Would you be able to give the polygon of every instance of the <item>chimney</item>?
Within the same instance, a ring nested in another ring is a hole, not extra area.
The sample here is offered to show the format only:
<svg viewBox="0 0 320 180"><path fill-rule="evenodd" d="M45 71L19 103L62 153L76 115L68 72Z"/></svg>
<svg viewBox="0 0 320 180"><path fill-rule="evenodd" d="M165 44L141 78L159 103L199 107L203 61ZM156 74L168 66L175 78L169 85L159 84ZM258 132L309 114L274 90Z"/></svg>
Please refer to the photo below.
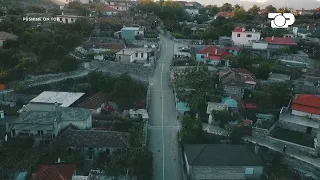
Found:
<svg viewBox="0 0 320 180"><path fill-rule="evenodd" d="M57 120L55 118L54 123L54 127L53 127L55 131L58 127Z"/></svg>
<svg viewBox="0 0 320 180"><path fill-rule="evenodd" d="M274 36L273 35L271 40L273 41L274 40Z"/></svg>
<svg viewBox="0 0 320 180"><path fill-rule="evenodd" d="M245 32L245 28L243 26L242 31L243 32Z"/></svg>
<svg viewBox="0 0 320 180"><path fill-rule="evenodd" d="M123 55L125 51L124 50L123 48Z"/></svg>
<svg viewBox="0 0 320 180"><path fill-rule="evenodd" d="M60 156L57 161L57 163L60 163L61 161Z"/></svg>
<svg viewBox="0 0 320 180"><path fill-rule="evenodd" d="M35 173L33 173L32 176L32 180L37 180L37 177Z"/></svg>
<svg viewBox="0 0 320 180"><path fill-rule="evenodd" d="M209 56L209 52L208 51L206 56L208 57Z"/></svg>
<svg viewBox="0 0 320 180"><path fill-rule="evenodd" d="M309 30L309 24L307 27L307 30Z"/></svg>
<svg viewBox="0 0 320 180"><path fill-rule="evenodd" d="M255 150L254 148L255 154L257 154L259 153L259 144L257 142L255 145Z"/></svg>
<svg viewBox="0 0 320 180"><path fill-rule="evenodd" d="M255 32L255 30L256 29L252 28L252 32Z"/></svg>
<svg viewBox="0 0 320 180"><path fill-rule="evenodd" d="M0 118L3 119L4 119L4 111L2 109L0 112Z"/></svg>
<svg viewBox="0 0 320 180"><path fill-rule="evenodd" d="M215 49L215 55L219 54L218 53L218 49Z"/></svg>
<svg viewBox="0 0 320 180"><path fill-rule="evenodd" d="M55 107L58 107L58 103L56 101L55 103Z"/></svg>
<svg viewBox="0 0 320 180"><path fill-rule="evenodd" d="M22 110L22 112L25 112L26 110L26 105L23 105Z"/></svg>

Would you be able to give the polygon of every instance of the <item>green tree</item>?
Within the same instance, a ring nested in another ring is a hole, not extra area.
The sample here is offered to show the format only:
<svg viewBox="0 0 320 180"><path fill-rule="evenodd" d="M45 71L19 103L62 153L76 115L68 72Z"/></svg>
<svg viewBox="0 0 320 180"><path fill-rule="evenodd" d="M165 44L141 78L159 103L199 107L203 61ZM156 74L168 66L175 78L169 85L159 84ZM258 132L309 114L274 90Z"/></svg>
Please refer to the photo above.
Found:
<svg viewBox="0 0 320 180"><path fill-rule="evenodd" d="M260 79L264 79L264 80L268 79L269 75L270 71L271 73L271 68L269 63L261 63L257 69L256 70L256 74L255 72L256 78Z"/></svg>
<svg viewBox="0 0 320 180"><path fill-rule="evenodd" d="M64 57L67 53L67 51L65 47L60 45L58 46L57 47L54 52L54 56L56 59L60 59Z"/></svg>
<svg viewBox="0 0 320 180"><path fill-rule="evenodd" d="M231 139L233 144L241 144L243 143L243 139L242 138L248 135L251 135L252 131L253 130L249 127L245 127L247 126L239 125L241 126L237 126L233 127L232 131L231 132Z"/></svg>
<svg viewBox="0 0 320 180"><path fill-rule="evenodd" d="M233 8L233 6L229 3L225 3L221 6L220 10L221 8L221 11L228 12L232 12Z"/></svg>
<svg viewBox="0 0 320 180"><path fill-rule="evenodd" d="M243 7L240 7L234 10L234 18L237 19L244 20L246 17L246 12Z"/></svg>
<svg viewBox="0 0 320 180"><path fill-rule="evenodd" d="M69 55L65 55L59 62L59 66L61 70L65 72L66 71L72 71L77 69L78 67L78 63L77 59Z"/></svg>
<svg viewBox="0 0 320 180"><path fill-rule="evenodd" d="M214 120L220 122L220 127L223 128L224 128L226 124L227 124L233 120L233 118L229 111L217 111L213 112L213 114Z"/></svg>
<svg viewBox="0 0 320 180"><path fill-rule="evenodd" d="M266 6L265 9L266 9L268 13L275 13L277 10L274 6L270 5Z"/></svg>
<svg viewBox="0 0 320 180"><path fill-rule="evenodd" d="M201 121L198 121L193 118L190 116L184 116L182 122L182 126L181 130L179 134L182 139L194 137L195 138L202 134L202 126Z"/></svg>
<svg viewBox="0 0 320 180"><path fill-rule="evenodd" d="M253 16L257 16L259 11L260 11L260 9L257 5L253 5L250 9L249 7L248 14Z"/></svg>
<svg viewBox="0 0 320 180"><path fill-rule="evenodd" d="M233 11L235 11L241 8L244 8L242 7L238 4L235 4L233 8Z"/></svg>

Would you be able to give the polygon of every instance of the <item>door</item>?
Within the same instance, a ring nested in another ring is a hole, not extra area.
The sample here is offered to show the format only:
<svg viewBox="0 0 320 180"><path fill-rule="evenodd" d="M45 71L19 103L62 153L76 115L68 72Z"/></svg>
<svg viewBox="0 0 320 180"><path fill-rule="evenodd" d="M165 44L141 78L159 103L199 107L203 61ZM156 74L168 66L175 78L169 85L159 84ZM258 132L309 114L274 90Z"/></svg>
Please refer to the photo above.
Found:
<svg viewBox="0 0 320 180"><path fill-rule="evenodd" d="M306 134L310 135L312 131L312 127L307 127Z"/></svg>

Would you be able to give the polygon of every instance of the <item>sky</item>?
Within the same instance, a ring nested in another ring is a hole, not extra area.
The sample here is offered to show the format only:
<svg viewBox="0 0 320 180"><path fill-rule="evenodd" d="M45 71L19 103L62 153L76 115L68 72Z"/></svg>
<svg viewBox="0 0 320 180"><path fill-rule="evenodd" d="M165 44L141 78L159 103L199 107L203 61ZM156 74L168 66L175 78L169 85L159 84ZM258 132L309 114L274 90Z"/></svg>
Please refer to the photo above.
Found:
<svg viewBox="0 0 320 180"><path fill-rule="evenodd" d="M221 2L221 0L185 0L190 2L192 1L196 1L200 3L205 5L210 4L216 4L214 3L218 1ZM244 1L257 2L262 3L268 1L266 0L241 0L239 1ZM222 0L225 2L231 1L229 0ZM303 1L309 1L307 0L300 0ZM316 0L319 1L320 3L320 0Z"/></svg>

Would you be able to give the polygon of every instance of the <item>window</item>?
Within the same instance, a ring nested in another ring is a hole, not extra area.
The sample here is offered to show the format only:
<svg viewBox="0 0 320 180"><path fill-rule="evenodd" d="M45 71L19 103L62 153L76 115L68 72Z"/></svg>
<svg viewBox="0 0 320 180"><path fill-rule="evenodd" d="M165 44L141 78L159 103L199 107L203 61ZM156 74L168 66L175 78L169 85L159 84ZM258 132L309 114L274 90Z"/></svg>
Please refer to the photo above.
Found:
<svg viewBox="0 0 320 180"><path fill-rule="evenodd" d="M60 21L62 21L62 18L60 18Z"/></svg>
<svg viewBox="0 0 320 180"><path fill-rule="evenodd" d="M137 34L139 35L140 33L138 30Z"/></svg>
<svg viewBox="0 0 320 180"><path fill-rule="evenodd" d="M121 60L121 56L118 56L118 59Z"/></svg>
<svg viewBox="0 0 320 180"><path fill-rule="evenodd" d="M252 35L251 34L247 34L246 38L247 37L252 37Z"/></svg>
<svg viewBox="0 0 320 180"><path fill-rule="evenodd" d="M253 175L254 171L254 168L246 168L245 171L245 175Z"/></svg>
<svg viewBox="0 0 320 180"><path fill-rule="evenodd" d="M71 19L71 22L74 22L74 19Z"/></svg>
<svg viewBox="0 0 320 180"><path fill-rule="evenodd" d="M237 34L237 37L240 37L240 34Z"/></svg>
<svg viewBox="0 0 320 180"><path fill-rule="evenodd" d="M203 55L201 55L201 59L204 59L206 57Z"/></svg>
<svg viewBox="0 0 320 180"><path fill-rule="evenodd" d="M145 57L143 55L145 54L141 53L141 58Z"/></svg>
<svg viewBox="0 0 320 180"><path fill-rule="evenodd" d="M135 57L138 57L138 53L137 54L136 52Z"/></svg>

